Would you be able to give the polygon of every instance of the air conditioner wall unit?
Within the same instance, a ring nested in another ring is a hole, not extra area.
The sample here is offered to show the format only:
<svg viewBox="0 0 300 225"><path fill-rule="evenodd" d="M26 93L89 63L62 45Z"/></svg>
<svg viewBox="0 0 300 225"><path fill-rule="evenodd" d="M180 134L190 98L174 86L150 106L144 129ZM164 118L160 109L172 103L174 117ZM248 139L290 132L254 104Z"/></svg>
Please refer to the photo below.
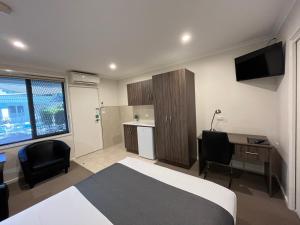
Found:
<svg viewBox="0 0 300 225"><path fill-rule="evenodd" d="M100 77L96 74L87 73L83 72L75 71L71 71L70 73L69 80L71 84L84 85L96 85L100 83Z"/></svg>

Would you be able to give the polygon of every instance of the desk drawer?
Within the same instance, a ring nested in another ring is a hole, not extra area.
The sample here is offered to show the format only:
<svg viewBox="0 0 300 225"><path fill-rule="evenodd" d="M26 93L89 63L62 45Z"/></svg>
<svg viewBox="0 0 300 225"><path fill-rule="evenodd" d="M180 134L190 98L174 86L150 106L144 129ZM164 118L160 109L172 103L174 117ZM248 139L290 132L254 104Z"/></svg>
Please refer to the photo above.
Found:
<svg viewBox="0 0 300 225"><path fill-rule="evenodd" d="M247 162L254 162L252 163L259 162L268 162L269 160L268 149L260 147L253 146L241 145L237 144L236 146L235 144L235 153L233 159L246 161Z"/></svg>

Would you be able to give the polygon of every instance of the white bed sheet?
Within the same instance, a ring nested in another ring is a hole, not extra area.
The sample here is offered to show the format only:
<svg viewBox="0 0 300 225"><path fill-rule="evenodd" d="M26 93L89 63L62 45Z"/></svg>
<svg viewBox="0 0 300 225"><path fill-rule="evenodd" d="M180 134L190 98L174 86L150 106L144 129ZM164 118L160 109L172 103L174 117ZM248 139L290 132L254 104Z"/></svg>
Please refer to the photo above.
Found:
<svg viewBox="0 0 300 225"><path fill-rule="evenodd" d="M91 225L112 225L112 223L85 198L76 187L73 186L61 192L25 210L1 222L0 223L2 225L82 225L86 224ZM126 159L120 161L120 163L145 175L149 176L162 182L175 187L202 197L219 205L230 213L236 222L236 195L231 191L221 186L211 182L191 176L166 168L145 162L141 160L127 157Z"/></svg>
<svg viewBox="0 0 300 225"><path fill-rule="evenodd" d="M235 193L228 189L222 186L212 182L196 177L192 176L173 170L153 164L145 162L141 160L133 158L128 157L118 163L120 163L143 174L153 178L167 184L199 196L217 204L222 207L230 213L233 217L236 223L237 199Z"/></svg>
<svg viewBox="0 0 300 225"><path fill-rule="evenodd" d="M112 225L112 223L99 211L74 187L70 187L63 191L21 212L7 219L0 223L2 225Z"/></svg>

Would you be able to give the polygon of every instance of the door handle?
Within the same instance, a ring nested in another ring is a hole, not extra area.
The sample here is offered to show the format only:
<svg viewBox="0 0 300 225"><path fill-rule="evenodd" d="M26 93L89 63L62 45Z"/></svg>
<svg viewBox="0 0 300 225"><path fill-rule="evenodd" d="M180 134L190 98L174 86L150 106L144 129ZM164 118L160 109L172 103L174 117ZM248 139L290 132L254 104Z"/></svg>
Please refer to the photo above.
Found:
<svg viewBox="0 0 300 225"><path fill-rule="evenodd" d="M172 121L172 116L169 116L169 120L171 124Z"/></svg>
<svg viewBox="0 0 300 225"><path fill-rule="evenodd" d="M168 121L168 117L167 115L165 119L166 121L167 123Z"/></svg>

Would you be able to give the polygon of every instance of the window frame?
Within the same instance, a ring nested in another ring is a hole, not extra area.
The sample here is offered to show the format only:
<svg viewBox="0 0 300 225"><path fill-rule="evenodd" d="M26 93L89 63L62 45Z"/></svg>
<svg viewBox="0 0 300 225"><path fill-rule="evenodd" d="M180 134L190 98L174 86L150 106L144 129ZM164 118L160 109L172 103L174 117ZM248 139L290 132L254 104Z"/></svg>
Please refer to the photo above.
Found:
<svg viewBox="0 0 300 225"><path fill-rule="evenodd" d="M46 79L40 78L34 78L34 79L23 77L14 77L0 76L0 78L7 77L5 78L18 79L24 79L26 87L26 92L28 103L28 110L31 128L31 138L23 140L1 144L0 145L0 149L3 147L20 143L25 142L41 139L51 137L62 135L71 133L70 132L69 127L69 119L67 111L66 99L65 86L65 80ZM66 128L65 131L58 132L42 135L37 135L36 124L35 114L33 101L32 86L32 80L42 80L48 81L59 82L61 85L63 97L63 101L64 115L66 124Z"/></svg>

